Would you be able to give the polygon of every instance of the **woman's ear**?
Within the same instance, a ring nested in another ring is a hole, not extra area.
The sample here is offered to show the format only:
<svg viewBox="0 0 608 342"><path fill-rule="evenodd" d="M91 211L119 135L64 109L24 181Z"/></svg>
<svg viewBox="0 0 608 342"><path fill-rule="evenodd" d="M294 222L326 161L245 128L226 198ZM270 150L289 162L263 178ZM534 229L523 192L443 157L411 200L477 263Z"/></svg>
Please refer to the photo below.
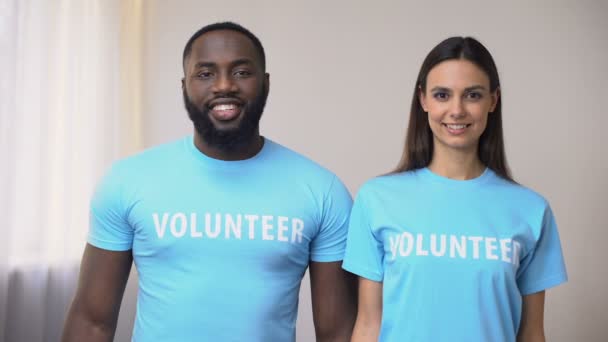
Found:
<svg viewBox="0 0 608 342"><path fill-rule="evenodd" d="M494 112L498 102L500 95L500 89L498 86L495 91L491 94L492 101L491 106L489 111L490 113Z"/></svg>
<svg viewBox="0 0 608 342"><path fill-rule="evenodd" d="M419 101L424 112L428 112L426 104L426 96L421 87L419 85L418 88L418 95Z"/></svg>

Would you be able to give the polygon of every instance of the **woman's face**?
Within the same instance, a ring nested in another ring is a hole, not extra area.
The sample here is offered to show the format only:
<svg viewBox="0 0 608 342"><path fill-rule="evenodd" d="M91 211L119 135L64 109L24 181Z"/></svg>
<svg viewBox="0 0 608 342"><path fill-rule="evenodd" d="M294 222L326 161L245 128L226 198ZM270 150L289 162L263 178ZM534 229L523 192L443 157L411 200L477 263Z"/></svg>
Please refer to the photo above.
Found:
<svg viewBox="0 0 608 342"><path fill-rule="evenodd" d="M426 89L420 89L420 102L424 110L428 115L429 126L434 136L434 148L445 148L471 152L476 152L479 139L486 128L488 113L494 111L499 95L497 90L491 93L488 75L480 68L468 60L462 59L455 59L442 62L431 69L427 76Z"/></svg>

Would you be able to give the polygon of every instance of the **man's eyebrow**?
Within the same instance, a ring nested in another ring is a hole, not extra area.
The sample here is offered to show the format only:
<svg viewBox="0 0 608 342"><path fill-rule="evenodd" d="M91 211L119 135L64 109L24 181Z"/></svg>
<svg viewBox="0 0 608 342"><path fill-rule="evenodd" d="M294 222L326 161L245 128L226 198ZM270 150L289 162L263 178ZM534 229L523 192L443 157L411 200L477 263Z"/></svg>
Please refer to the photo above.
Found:
<svg viewBox="0 0 608 342"><path fill-rule="evenodd" d="M204 68L211 68L216 66L216 64L211 62L208 62L200 61L196 63L194 67L195 69Z"/></svg>
<svg viewBox="0 0 608 342"><path fill-rule="evenodd" d="M239 65L245 64L249 64L253 65L254 64L252 60L248 58L240 58L230 63L232 67Z"/></svg>
<svg viewBox="0 0 608 342"><path fill-rule="evenodd" d="M202 61L196 62L194 67L195 69L204 68L213 68L217 66L217 64L212 62ZM244 64L249 64L253 65L254 64L252 60L247 58L241 58L233 61L230 64L231 67Z"/></svg>

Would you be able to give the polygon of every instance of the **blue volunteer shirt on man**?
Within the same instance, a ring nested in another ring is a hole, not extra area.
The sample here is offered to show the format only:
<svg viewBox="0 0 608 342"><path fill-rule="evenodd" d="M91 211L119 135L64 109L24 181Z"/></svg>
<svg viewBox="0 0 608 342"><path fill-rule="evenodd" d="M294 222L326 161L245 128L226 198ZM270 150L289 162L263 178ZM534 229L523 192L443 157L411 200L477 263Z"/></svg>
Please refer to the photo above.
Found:
<svg viewBox="0 0 608 342"><path fill-rule="evenodd" d="M553 214L546 200L531 190L503 179L487 168L479 178L463 181L453 180L434 174L427 168L380 177L370 180L360 189L352 209L343 268L367 279L383 283L383 311L379 341L465 342L476 341L515 341L521 318L522 296L538 292L566 281L567 277L558 234Z"/></svg>
<svg viewBox="0 0 608 342"><path fill-rule="evenodd" d="M240 161L223 161L209 158L196 149L191 137L157 147L115 163L98 187L91 204L91 225L88 243L105 250L124 251L131 249L139 277L139 287L133 341L294 341L299 288L309 261L330 262L342 260L345 247L348 220L352 199L344 186L333 174L304 157L268 139L259 153L252 158Z"/></svg>

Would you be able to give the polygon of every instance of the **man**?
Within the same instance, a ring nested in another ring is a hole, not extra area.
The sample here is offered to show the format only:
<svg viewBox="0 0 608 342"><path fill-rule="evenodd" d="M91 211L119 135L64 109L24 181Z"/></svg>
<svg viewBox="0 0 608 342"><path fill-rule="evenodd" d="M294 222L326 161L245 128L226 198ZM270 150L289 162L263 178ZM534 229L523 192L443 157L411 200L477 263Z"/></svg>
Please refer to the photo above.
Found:
<svg viewBox="0 0 608 342"><path fill-rule="evenodd" d="M82 263L78 289L66 321L63 341L112 341L119 309L132 261L136 264L139 276L138 304L133 336L133 341L294 341L299 285L307 267L310 273L314 322L317 341L349 341L357 306L350 277L341 269L351 198L344 186L333 174L302 156L260 135L259 124L269 90L269 75L266 71L264 49L256 36L235 23L218 23L201 28L188 42L183 53L184 76L182 83L185 106L195 128L194 136L154 148L116 163L99 185L91 204L91 228Z"/></svg>

